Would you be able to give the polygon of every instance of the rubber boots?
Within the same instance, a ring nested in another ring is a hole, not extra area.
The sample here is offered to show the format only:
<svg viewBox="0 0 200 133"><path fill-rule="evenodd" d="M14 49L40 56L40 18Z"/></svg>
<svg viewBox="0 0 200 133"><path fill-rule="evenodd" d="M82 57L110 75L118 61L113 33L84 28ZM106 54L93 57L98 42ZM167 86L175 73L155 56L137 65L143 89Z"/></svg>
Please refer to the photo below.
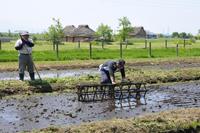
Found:
<svg viewBox="0 0 200 133"><path fill-rule="evenodd" d="M22 82L24 79L24 73L19 73L19 78Z"/></svg>
<svg viewBox="0 0 200 133"><path fill-rule="evenodd" d="M31 80L35 80L35 78L34 73L29 73Z"/></svg>

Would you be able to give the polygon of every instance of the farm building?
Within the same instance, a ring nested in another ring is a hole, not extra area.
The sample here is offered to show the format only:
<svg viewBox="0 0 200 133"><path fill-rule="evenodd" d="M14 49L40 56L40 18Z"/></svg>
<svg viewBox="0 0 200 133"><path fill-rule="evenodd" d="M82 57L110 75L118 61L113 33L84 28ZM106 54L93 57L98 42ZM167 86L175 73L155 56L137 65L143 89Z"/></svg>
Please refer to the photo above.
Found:
<svg viewBox="0 0 200 133"><path fill-rule="evenodd" d="M143 27L133 27L132 31L129 33L130 38L131 37L140 38L146 38L146 32Z"/></svg>
<svg viewBox="0 0 200 133"><path fill-rule="evenodd" d="M64 29L64 30L66 41L71 42L79 42L77 41L86 42L94 39L95 31L94 31L91 29L90 29L88 25L79 25L78 28L76 28L72 25L70 26L66 26Z"/></svg>
<svg viewBox="0 0 200 133"><path fill-rule="evenodd" d="M74 42L74 38L72 34L73 34L74 29L75 29L77 28L73 25L68 25L70 26L66 26L64 29L64 33L66 42Z"/></svg>

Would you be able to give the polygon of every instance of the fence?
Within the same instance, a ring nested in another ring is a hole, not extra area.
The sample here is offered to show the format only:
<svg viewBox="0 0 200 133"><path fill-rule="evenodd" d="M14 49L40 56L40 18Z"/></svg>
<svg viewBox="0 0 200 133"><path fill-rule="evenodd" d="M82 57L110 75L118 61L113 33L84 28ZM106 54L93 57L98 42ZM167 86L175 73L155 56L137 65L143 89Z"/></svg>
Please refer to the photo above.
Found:
<svg viewBox="0 0 200 133"><path fill-rule="evenodd" d="M187 40L178 40L182 43L175 43L178 42L177 40L169 40L165 39L161 40L148 40L144 39L142 40L131 41L125 42L114 42L107 44L109 43L103 42L81 42L71 43L67 42L63 43L65 45L57 45L55 46L56 50L54 52L52 49L52 44L49 43L51 42L36 42L36 44L33 49L33 54L36 53L35 60L55 60L88 59L105 59L124 58L128 59L135 58L146 58L163 57L186 56L184 55L191 56L200 56L199 52L197 53L200 49L200 44L198 48L196 48L200 42L199 43L198 41L193 50L193 45L189 44ZM0 50L2 50L5 52L10 52L10 53L6 55L14 55L14 57L9 58L11 59L5 59L9 56L2 56L2 58L0 61L12 60L16 60L14 54L11 54L12 51L14 51L14 44L15 42L8 43L0 42ZM192 53L196 52L195 54Z"/></svg>
<svg viewBox="0 0 200 133"><path fill-rule="evenodd" d="M176 46L169 46L169 44L168 40L164 40L164 48L167 49L172 48L170 49L175 49L174 55L179 56L179 49L181 44L173 44ZM148 57L152 57L153 48L152 50L153 43L150 41L149 40L149 44L148 46L148 42L145 38L144 43L144 47L145 49L149 48L148 49L147 53ZM122 58L123 58L123 49L127 48L128 47L128 43L126 42L120 42L119 45L119 57ZM92 59L92 53L93 49L92 45L93 46L91 42L89 42L89 58ZM185 48L187 47L185 46L190 44L187 44L186 39L183 39L183 48ZM105 49L105 45L103 41L102 44L102 49ZM79 43L79 49L80 47L80 41ZM122 47L124 46L125 48Z"/></svg>

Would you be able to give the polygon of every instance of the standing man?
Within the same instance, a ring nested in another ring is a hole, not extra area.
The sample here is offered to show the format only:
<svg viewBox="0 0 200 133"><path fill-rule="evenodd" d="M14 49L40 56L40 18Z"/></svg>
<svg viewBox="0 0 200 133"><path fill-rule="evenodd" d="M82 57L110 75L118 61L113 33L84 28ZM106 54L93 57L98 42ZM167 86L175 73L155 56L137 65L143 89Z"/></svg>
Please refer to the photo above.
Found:
<svg viewBox="0 0 200 133"><path fill-rule="evenodd" d="M101 74L101 84L116 84L115 80L115 76L114 73L118 71L120 71L121 75L122 81L125 81L125 72L124 68L125 62L123 59L121 59L117 61L108 61L103 64L102 63L99 67L99 70Z"/></svg>
<svg viewBox="0 0 200 133"><path fill-rule="evenodd" d="M24 72L26 69L26 67L28 71L30 76L31 80L35 80L34 71L33 63L31 55L32 51L32 46L33 48L34 44L32 40L33 39L29 39L29 33L25 31L26 32L21 32L20 35L20 39L17 40L15 45L15 49L18 50L19 54L19 79L23 81L24 79Z"/></svg>

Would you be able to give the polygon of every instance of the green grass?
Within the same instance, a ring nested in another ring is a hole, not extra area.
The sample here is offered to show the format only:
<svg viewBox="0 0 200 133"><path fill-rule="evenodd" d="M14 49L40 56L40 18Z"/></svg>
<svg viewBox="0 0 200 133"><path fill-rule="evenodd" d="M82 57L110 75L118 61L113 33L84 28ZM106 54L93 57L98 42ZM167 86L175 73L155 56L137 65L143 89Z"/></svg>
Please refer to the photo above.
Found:
<svg viewBox="0 0 200 133"><path fill-rule="evenodd" d="M186 45L186 48L183 48L182 40L176 40L174 39L168 40L168 48L165 48L165 39L150 39L152 40L147 40L148 42L152 42L152 58L169 58L176 57L176 42L180 42L179 47L179 56L182 57L189 57L200 56L199 49L200 51L200 41L197 41L191 45ZM66 42L61 45L59 45L59 60L86 60L90 59L89 48L89 43L81 43L80 49L79 47L78 49L78 43L70 43ZM100 42L92 42L92 59L115 59L120 58L120 47L119 42L113 42L109 44L105 44L104 48L103 50ZM126 47L126 45L123 45L123 50L122 57L126 59L144 58L148 58L149 57L149 53L148 46L145 50L144 39L133 39L135 40L130 40L131 44ZM52 50L53 48L50 42L44 41L38 41L33 49L33 57L35 61L53 61L57 60L56 52ZM5 62L16 61L18 60L17 56L18 54L16 50L14 49L14 45L15 41L11 42L2 44L2 49L0 52L0 62Z"/></svg>
<svg viewBox="0 0 200 133"><path fill-rule="evenodd" d="M86 60L90 59L89 52L89 50L87 49L70 49L68 50L63 50L59 52L59 60ZM116 59L120 58L120 51L117 49L111 49L105 48L107 49L93 49L92 52L92 59ZM124 59L143 58L147 58L149 57L149 53L148 49L138 49L134 48L136 49L123 49L122 56ZM54 51L33 51L33 59L36 61L56 61L57 59L56 52ZM167 48L169 49L161 48L155 48L157 49L152 49L152 58L167 58L176 57L176 49L174 48ZM18 55L17 51L8 51L2 50L0 53L0 62L4 62L17 61L18 59ZM196 48L188 49L180 48L179 51L179 57L189 57L200 56L200 48Z"/></svg>
<svg viewBox="0 0 200 133"><path fill-rule="evenodd" d="M162 112L153 114L149 114L145 116L133 118L125 119L115 119L100 121L87 123L83 123L80 125L62 126L56 126L50 127L43 129L31 131L33 133L170 133L189 132L193 132L194 129L197 132L199 132L200 123L199 121L200 109L198 108L192 108L190 109L181 109Z"/></svg>

